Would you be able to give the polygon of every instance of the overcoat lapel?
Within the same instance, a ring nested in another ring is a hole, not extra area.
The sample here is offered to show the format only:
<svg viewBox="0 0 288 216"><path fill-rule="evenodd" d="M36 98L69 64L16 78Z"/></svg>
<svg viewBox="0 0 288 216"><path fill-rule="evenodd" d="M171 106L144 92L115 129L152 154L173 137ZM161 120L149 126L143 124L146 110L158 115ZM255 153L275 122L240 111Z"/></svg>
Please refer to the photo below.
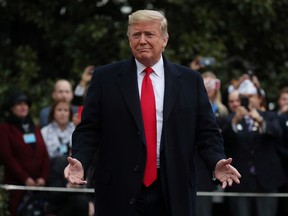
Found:
<svg viewBox="0 0 288 216"><path fill-rule="evenodd" d="M143 124L141 110L137 79L137 74L135 61L132 57L131 59L127 61L127 67L119 68L119 76L117 81L121 92L128 107L133 117L140 132L143 143L145 143ZM164 63L165 85L164 97L163 114L163 125L165 124L170 115L180 90L180 73L175 69L171 63L169 63L163 56Z"/></svg>
<svg viewBox="0 0 288 216"><path fill-rule="evenodd" d="M163 112L163 128L164 130L168 119L171 114L173 107L175 104L177 100L178 95L180 91L180 82L181 82L180 78L180 73L164 58L163 57L164 63L165 85L164 97ZM164 142L161 139L160 150L160 152L163 148ZM162 139L163 137L163 132L162 130Z"/></svg>
<svg viewBox="0 0 288 216"><path fill-rule="evenodd" d="M141 135L141 137L144 144L145 142L143 130L143 124L141 110L139 94L138 88L137 77L136 65L134 60L135 59L131 58L124 67L119 69L119 74L117 82L119 86L120 90L129 109L133 117Z"/></svg>
<svg viewBox="0 0 288 216"><path fill-rule="evenodd" d="M176 100L180 90L180 73L164 58L164 64L165 84L164 99L163 112L163 124L165 124L171 113L172 109L176 102Z"/></svg>

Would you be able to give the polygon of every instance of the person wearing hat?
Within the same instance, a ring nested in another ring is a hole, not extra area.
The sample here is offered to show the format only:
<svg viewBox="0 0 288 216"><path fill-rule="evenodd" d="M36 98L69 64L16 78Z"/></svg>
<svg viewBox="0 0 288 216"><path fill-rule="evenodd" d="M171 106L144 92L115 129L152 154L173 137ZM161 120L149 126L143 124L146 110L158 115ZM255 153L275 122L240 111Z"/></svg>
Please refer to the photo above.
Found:
<svg viewBox="0 0 288 216"><path fill-rule="evenodd" d="M8 99L8 114L3 122L0 126L0 138L1 142L0 161L4 166L4 184L32 186L45 186L49 170L49 157L39 128L34 123L29 113L31 105L31 102L25 94L21 92L15 92L10 95ZM24 195L24 191L10 191L9 206L11 216L17 215L18 208L22 201Z"/></svg>
<svg viewBox="0 0 288 216"><path fill-rule="evenodd" d="M232 113L226 119L225 126L222 131L227 156L233 157L235 165L238 169L242 176L242 180L240 185L234 185L226 191L233 192L269 193L274 193L278 192L279 187L285 183L286 179L282 165L277 151L280 143L281 134L281 128L276 114L272 112L260 110L259 90L254 85L251 80L247 79L240 84L238 90L240 98L242 104ZM256 197L228 197L228 201L231 212L235 216L277 216L277 197Z"/></svg>

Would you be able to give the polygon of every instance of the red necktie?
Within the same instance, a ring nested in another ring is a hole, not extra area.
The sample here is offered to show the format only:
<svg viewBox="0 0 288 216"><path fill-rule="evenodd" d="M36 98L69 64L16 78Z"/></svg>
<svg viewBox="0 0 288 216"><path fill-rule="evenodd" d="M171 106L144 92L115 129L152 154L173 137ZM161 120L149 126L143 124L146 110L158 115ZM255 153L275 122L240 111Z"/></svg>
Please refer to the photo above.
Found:
<svg viewBox="0 0 288 216"><path fill-rule="evenodd" d="M148 67L144 70L145 74L142 84L141 97L141 104L142 112L146 142L146 163L144 175L144 179L143 184L147 187L153 183L157 177L157 166L156 162L157 158L156 147L156 138L157 134L156 129L156 113L155 98L152 83L149 75L153 72L153 69Z"/></svg>

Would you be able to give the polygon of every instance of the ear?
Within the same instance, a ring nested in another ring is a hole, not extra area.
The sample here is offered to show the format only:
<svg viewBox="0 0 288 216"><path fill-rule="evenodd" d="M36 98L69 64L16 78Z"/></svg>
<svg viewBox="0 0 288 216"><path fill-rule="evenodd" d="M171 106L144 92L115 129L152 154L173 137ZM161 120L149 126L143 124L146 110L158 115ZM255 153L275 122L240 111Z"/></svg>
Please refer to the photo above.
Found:
<svg viewBox="0 0 288 216"><path fill-rule="evenodd" d="M165 48L168 42L168 37L164 37L163 40L163 46L162 44L163 48Z"/></svg>
<svg viewBox="0 0 288 216"><path fill-rule="evenodd" d="M164 51L166 46L168 42L168 37L163 37L162 50L163 51Z"/></svg>

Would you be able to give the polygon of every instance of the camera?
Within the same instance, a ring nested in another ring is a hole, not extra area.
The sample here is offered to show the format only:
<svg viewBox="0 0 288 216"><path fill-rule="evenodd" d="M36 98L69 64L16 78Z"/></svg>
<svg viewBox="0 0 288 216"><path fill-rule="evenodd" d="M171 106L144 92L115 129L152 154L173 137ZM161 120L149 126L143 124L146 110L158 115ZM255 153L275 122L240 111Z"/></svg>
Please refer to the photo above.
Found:
<svg viewBox="0 0 288 216"><path fill-rule="evenodd" d="M219 79L204 79L204 84L207 90L219 90L221 86L221 83Z"/></svg>
<svg viewBox="0 0 288 216"><path fill-rule="evenodd" d="M248 111L249 108L249 98L247 97L241 97L240 100L241 106L245 107Z"/></svg>
<svg viewBox="0 0 288 216"><path fill-rule="evenodd" d="M210 66L214 64L215 64L216 61L214 57L201 57L199 61L199 65L202 66Z"/></svg>

